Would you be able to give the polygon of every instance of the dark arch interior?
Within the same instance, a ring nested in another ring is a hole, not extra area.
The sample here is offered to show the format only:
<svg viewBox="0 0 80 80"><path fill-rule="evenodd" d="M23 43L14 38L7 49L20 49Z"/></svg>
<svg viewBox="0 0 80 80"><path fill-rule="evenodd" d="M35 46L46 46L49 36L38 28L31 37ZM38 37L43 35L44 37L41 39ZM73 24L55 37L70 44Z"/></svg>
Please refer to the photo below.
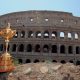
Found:
<svg viewBox="0 0 80 80"><path fill-rule="evenodd" d="M65 53L65 47L66 46L62 45L60 47L60 53Z"/></svg>
<svg viewBox="0 0 80 80"><path fill-rule="evenodd" d="M39 61L40 60L36 59L35 58L34 63L38 63Z"/></svg>
<svg viewBox="0 0 80 80"><path fill-rule="evenodd" d="M19 52L23 52L24 50L24 46L25 45L21 44L19 46Z"/></svg>
<svg viewBox="0 0 80 80"><path fill-rule="evenodd" d="M44 45L43 48L43 52L47 52L45 53L49 52L49 49L48 45Z"/></svg>
<svg viewBox="0 0 80 80"><path fill-rule="evenodd" d="M69 46L68 48L68 52L70 55L73 51L72 50L72 46Z"/></svg>
<svg viewBox="0 0 80 80"><path fill-rule="evenodd" d="M80 53L79 50L80 52L79 48L80 49L77 45L76 50L76 54L79 54Z"/></svg>
<svg viewBox="0 0 80 80"><path fill-rule="evenodd" d="M36 45L35 48L35 52L40 52L40 45Z"/></svg>
<svg viewBox="0 0 80 80"><path fill-rule="evenodd" d="M76 65L80 65L80 61L78 61L77 60Z"/></svg>
<svg viewBox="0 0 80 80"><path fill-rule="evenodd" d="M73 60L68 61L71 63L73 63Z"/></svg>
<svg viewBox="0 0 80 80"><path fill-rule="evenodd" d="M51 61L57 63L57 61L55 60Z"/></svg>
<svg viewBox="0 0 80 80"><path fill-rule="evenodd" d="M63 60L60 62L63 64L67 63Z"/></svg>
<svg viewBox="0 0 80 80"><path fill-rule="evenodd" d="M0 51L3 51L3 44L0 44Z"/></svg>
<svg viewBox="0 0 80 80"><path fill-rule="evenodd" d="M29 44L27 46L27 52L32 52L32 46L33 45Z"/></svg>
<svg viewBox="0 0 80 80"><path fill-rule="evenodd" d="M23 63L22 59L18 59L19 64Z"/></svg>
<svg viewBox="0 0 80 80"><path fill-rule="evenodd" d="M26 63L31 63L31 61L32 60L28 59L27 58Z"/></svg>
<svg viewBox="0 0 80 80"><path fill-rule="evenodd" d="M52 53L57 53L57 46L56 45L52 45Z"/></svg>
<svg viewBox="0 0 80 80"><path fill-rule="evenodd" d="M12 49L13 52L17 51L16 50L16 44L13 44Z"/></svg>

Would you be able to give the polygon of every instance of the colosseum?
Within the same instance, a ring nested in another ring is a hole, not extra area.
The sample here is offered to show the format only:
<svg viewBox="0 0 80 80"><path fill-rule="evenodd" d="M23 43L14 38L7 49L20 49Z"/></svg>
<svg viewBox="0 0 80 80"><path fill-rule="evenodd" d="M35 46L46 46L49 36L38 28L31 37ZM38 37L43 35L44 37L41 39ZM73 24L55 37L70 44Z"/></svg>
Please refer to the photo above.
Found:
<svg viewBox="0 0 80 80"><path fill-rule="evenodd" d="M8 50L14 58L18 59L19 63L26 63L35 62L33 63L39 62L43 62L47 60L51 61L52 62L59 62L64 63L68 62L73 63L77 65L80 65L80 17L75 16L74 17L72 13L56 11L38 11L35 10L31 11L26 11L10 13L3 15L0 16L0 29L4 28L7 23L9 22L11 23L11 27L12 29L16 29L17 31L15 35L11 41L10 42L8 48ZM0 36L0 53L3 53L4 49L4 41Z"/></svg>

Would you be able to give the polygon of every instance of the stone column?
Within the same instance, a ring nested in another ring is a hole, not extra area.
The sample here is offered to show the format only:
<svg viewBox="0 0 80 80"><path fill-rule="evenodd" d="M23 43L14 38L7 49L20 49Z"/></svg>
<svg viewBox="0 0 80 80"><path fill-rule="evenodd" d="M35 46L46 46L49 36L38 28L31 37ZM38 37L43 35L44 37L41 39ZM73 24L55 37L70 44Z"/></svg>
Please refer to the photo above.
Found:
<svg viewBox="0 0 80 80"><path fill-rule="evenodd" d="M57 46L57 50L59 50L57 52L59 56L60 54L60 44L58 44Z"/></svg>
<svg viewBox="0 0 80 80"><path fill-rule="evenodd" d="M19 29L18 34L18 38L21 38L21 31Z"/></svg>
<svg viewBox="0 0 80 80"><path fill-rule="evenodd" d="M25 31L25 38L28 38L28 31Z"/></svg>
<svg viewBox="0 0 80 80"><path fill-rule="evenodd" d="M57 39L60 39L60 32L58 30L57 35Z"/></svg>
<svg viewBox="0 0 80 80"><path fill-rule="evenodd" d="M69 39L68 38L68 32L65 32L65 40Z"/></svg>

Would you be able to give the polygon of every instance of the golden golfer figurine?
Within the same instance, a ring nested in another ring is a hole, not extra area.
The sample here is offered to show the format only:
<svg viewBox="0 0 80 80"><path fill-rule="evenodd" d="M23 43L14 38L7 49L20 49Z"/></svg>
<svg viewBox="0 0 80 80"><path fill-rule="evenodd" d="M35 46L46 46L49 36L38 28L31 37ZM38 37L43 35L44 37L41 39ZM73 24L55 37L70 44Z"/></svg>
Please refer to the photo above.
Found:
<svg viewBox="0 0 80 80"><path fill-rule="evenodd" d="M5 40L6 45L4 46L6 46L6 50L5 51L0 57L0 72L8 72L13 70L14 68L14 66L12 58L8 52L7 53L8 45L8 44L11 38L16 34L16 30L12 30L10 27L10 23L8 23L8 26L0 31L0 36L2 36Z"/></svg>

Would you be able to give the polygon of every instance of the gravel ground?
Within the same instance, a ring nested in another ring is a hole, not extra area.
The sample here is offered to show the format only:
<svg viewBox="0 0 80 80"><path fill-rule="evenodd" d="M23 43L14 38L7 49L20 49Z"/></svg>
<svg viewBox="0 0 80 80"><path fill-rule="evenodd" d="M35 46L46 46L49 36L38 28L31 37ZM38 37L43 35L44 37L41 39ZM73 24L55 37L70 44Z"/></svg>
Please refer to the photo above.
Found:
<svg viewBox="0 0 80 80"><path fill-rule="evenodd" d="M9 80L80 80L80 66L75 66L74 64L68 63L64 64L58 63L28 63L30 64L25 64L17 66L15 70L9 74L8 79Z"/></svg>

